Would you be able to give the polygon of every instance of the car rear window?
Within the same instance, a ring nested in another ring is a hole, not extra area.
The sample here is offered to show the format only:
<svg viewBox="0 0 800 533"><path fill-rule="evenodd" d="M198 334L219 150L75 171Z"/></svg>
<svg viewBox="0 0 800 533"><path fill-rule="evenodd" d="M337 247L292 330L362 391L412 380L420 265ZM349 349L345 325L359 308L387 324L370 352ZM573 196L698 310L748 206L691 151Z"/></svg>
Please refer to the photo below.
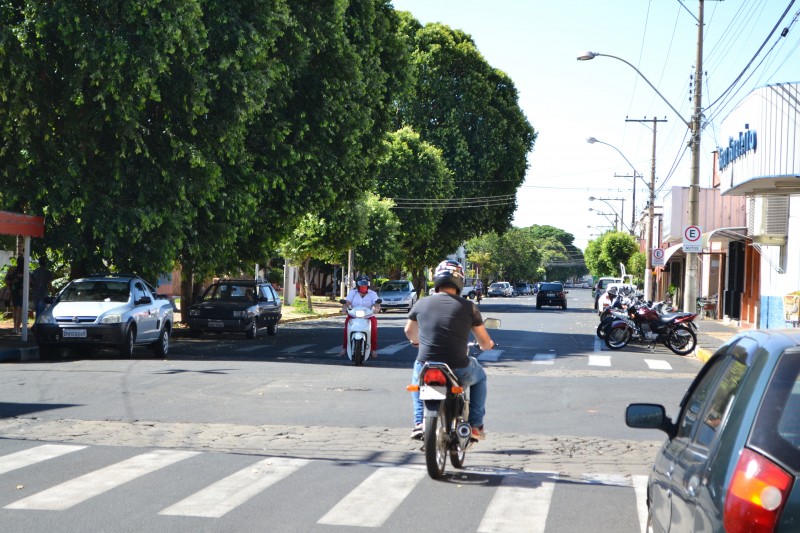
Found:
<svg viewBox="0 0 800 533"><path fill-rule="evenodd" d="M540 286L540 291L552 291L559 292L563 291L563 285L559 283L545 283Z"/></svg>
<svg viewBox="0 0 800 533"><path fill-rule="evenodd" d="M800 349L792 349L785 352L781 357L772 376L769 386L763 398L757 419L751 434L750 445L781 462L794 471L796 476L800 470Z"/></svg>

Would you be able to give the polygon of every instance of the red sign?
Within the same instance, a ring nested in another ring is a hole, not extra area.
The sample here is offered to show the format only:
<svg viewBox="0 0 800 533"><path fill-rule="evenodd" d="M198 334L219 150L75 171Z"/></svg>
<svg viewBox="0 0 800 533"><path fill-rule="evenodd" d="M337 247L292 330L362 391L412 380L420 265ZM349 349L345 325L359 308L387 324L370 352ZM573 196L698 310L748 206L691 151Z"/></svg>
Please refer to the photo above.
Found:
<svg viewBox="0 0 800 533"><path fill-rule="evenodd" d="M3 211L0 211L0 234L36 237L43 237L44 233L44 217L26 215Z"/></svg>

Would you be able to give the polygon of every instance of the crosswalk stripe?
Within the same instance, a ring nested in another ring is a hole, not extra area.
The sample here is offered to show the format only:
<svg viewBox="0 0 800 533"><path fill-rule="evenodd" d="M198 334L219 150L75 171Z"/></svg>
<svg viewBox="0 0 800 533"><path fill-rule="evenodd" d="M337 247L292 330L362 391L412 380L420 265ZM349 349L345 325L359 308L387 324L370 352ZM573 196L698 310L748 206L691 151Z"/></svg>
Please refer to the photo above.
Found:
<svg viewBox="0 0 800 533"><path fill-rule="evenodd" d="M379 355L392 355L405 348L410 346L410 342L406 341L407 342L403 342L383 347L379 347Z"/></svg>
<svg viewBox="0 0 800 533"><path fill-rule="evenodd" d="M275 483L283 479L310 462L309 460L284 458L270 458L261 461L219 481L173 505L161 511L160 515L173 515L215 518L219 518Z"/></svg>
<svg viewBox="0 0 800 533"><path fill-rule="evenodd" d="M297 345L285 348L279 353L286 354L290 354L298 352L314 346L314 344L303 344L301 345Z"/></svg>
<svg viewBox="0 0 800 533"><path fill-rule="evenodd" d="M497 362L504 350L499 350L492 349L483 351L479 356L477 360L484 361L488 361Z"/></svg>
<svg viewBox="0 0 800 533"><path fill-rule="evenodd" d="M544 365L553 365L556 354L554 353L541 353L539 354L535 354L531 364Z"/></svg>
<svg viewBox="0 0 800 533"><path fill-rule="evenodd" d="M540 479L538 484L532 484L530 479L525 480L517 476L506 476L496 491L478 528L478 533L544 533L551 500L555 485L554 481L549 481L547 476L539 474Z"/></svg>
<svg viewBox="0 0 800 533"><path fill-rule="evenodd" d="M632 475L632 482L636 496L637 512L642 533L646 533L648 511L647 504L647 490L648 476L640 475Z"/></svg>
<svg viewBox="0 0 800 533"><path fill-rule="evenodd" d="M402 467L388 467L379 469L352 491L317 522L321 524L369 527L380 527L416 486L428 473L423 469Z"/></svg>
<svg viewBox="0 0 800 533"><path fill-rule="evenodd" d="M200 453L200 452L157 450L152 452L146 453L84 475L5 506L6 509L64 510L139 477Z"/></svg>
<svg viewBox="0 0 800 533"><path fill-rule="evenodd" d="M0 458L0 475L20 468L25 467L69 453L86 448L85 446L61 445L49 444L9 454Z"/></svg>
<svg viewBox="0 0 800 533"><path fill-rule="evenodd" d="M655 370L671 370L672 368L670 364L666 361L661 360L657 360L645 359L644 361L650 369Z"/></svg>
<svg viewBox="0 0 800 533"><path fill-rule="evenodd" d="M588 364L590 366L611 366L611 356L597 355L589 355L589 359Z"/></svg>

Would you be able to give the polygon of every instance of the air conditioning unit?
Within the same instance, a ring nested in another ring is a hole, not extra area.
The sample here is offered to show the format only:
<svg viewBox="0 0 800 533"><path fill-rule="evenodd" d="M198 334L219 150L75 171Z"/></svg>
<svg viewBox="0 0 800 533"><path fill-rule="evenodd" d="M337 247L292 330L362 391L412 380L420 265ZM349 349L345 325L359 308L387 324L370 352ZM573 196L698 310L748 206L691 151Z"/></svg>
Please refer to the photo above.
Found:
<svg viewBox="0 0 800 533"><path fill-rule="evenodd" d="M789 208L789 196L754 196L749 198L748 225L748 236L757 244L771 246L782 246L786 244L788 232Z"/></svg>

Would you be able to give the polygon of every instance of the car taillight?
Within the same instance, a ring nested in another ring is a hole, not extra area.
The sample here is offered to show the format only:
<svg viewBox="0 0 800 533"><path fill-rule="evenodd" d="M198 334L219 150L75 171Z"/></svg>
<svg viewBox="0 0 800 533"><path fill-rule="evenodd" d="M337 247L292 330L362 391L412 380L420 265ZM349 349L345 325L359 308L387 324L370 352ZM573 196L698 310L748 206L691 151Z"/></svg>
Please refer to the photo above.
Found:
<svg viewBox="0 0 800 533"><path fill-rule="evenodd" d="M793 477L765 457L749 449L745 448L742 452L735 469L725 502L723 518L724 527L728 533L750 533L773 532L780 516L781 510L786 500Z"/></svg>
<svg viewBox="0 0 800 533"><path fill-rule="evenodd" d="M446 378L444 374L441 370L433 368L426 371L423 377L423 382L427 385L435 385L442 386L446 385Z"/></svg>

